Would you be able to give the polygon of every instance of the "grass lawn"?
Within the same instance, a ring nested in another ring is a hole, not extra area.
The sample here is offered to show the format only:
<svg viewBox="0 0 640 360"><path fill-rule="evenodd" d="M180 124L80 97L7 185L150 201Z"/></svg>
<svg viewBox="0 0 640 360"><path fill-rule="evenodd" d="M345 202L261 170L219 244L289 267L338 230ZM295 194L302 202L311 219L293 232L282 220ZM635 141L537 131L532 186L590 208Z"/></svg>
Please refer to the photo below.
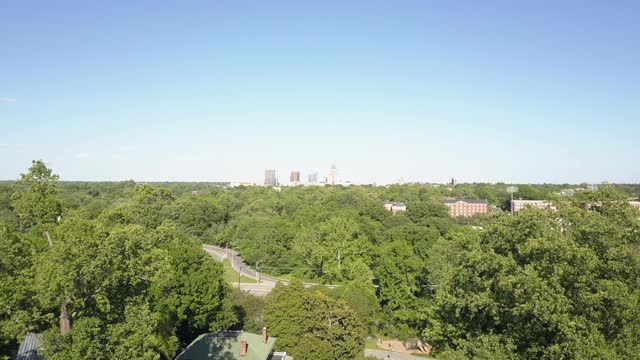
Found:
<svg viewBox="0 0 640 360"><path fill-rule="evenodd" d="M371 338L366 339L365 345L365 349L377 350L381 350L380 349L377 345L377 339L374 339L373 337Z"/></svg>
<svg viewBox="0 0 640 360"><path fill-rule="evenodd" d="M229 283L237 283L238 281L238 272L234 269L232 268L229 260L227 259L222 262L225 272L225 280ZM256 283L256 280L254 278L250 278L245 276L241 276L240 278L240 282L245 283Z"/></svg>

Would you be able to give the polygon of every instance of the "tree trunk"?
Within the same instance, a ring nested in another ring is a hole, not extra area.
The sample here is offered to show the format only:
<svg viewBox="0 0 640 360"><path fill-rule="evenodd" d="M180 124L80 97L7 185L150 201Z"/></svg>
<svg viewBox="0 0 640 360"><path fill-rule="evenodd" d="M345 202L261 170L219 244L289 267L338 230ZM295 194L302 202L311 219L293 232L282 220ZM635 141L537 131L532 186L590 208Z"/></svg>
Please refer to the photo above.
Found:
<svg viewBox="0 0 640 360"><path fill-rule="evenodd" d="M60 323L60 331L61 335L66 335L70 332L71 328L71 325L70 320L68 315L67 306L71 301L68 297L63 303L61 306Z"/></svg>
<svg viewBox="0 0 640 360"><path fill-rule="evenodd" d="M48 230L45 230L45 234L49 244L49 246L53 246L52 240L50 234Z"/></svg>
<svg viewBox="0 0 640 360"><path fill-rule="evenodd" d="M53 246L52 240L48 229L46 225L43 224L43 226L45 230L45 235L48 241L50 247Z"/></svg>

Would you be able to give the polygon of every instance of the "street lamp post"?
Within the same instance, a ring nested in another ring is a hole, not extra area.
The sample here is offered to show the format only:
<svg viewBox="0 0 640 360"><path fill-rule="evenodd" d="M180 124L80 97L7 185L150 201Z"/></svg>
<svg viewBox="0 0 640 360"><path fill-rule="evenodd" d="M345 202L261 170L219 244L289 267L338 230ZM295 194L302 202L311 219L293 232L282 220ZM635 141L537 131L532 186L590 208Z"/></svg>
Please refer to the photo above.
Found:
<svg viewBox="0 0 640 360"><path fill-rule="evenodd" d="M259 268L258 268L260 260L259 260L257 261L256 262L256 281L258 284L260 280L259 273Z"/></svg>

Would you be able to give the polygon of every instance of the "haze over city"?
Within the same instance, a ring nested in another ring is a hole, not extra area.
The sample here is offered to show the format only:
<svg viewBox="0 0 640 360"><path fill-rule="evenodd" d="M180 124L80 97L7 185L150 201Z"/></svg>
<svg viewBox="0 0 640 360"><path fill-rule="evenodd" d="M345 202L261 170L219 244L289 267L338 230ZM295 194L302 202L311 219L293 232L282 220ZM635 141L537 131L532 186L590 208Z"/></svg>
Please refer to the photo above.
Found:
<svg viewBox="0 0 640 360"><path fill-rule="evenodd" d="M298 2L225 1L169 4L148 1L96 3L73 1L46 2L18 1L2 3L0 14L0 179L13 180L32 159L43 159L60 173L62 180L213 181L263 181L264 169L275 168L282 180L293 170L316 171L323 177L334 162L343 176L357 183L406 181L441 182L450 180L529 183L638 182L637 147L640 68L638 2L544 1L528 3L501 1L490 4L482 2L358 1Z"/></svg>

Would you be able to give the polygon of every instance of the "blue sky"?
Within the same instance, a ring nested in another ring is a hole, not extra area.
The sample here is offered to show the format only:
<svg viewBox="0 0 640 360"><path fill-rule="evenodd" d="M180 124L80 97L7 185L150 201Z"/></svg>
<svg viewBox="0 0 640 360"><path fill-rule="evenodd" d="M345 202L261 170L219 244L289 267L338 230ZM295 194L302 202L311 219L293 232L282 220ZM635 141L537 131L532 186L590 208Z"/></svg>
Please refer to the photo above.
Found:
<svg viewBox="0 0 640 360"><path fill-rule="evenodd" d="M545 182L640 182L638 136L640 121L640 1L241 1L108 1L0 1L0 179L14 179L29 166L31 159L45 159L64 180L101 180L262 181L264 168L276 168L282 180L293 170L326 172L334 162L341 177L361 182L391 182L402 176L409 181L444 181L454 176L462 181Z"/></svg>

